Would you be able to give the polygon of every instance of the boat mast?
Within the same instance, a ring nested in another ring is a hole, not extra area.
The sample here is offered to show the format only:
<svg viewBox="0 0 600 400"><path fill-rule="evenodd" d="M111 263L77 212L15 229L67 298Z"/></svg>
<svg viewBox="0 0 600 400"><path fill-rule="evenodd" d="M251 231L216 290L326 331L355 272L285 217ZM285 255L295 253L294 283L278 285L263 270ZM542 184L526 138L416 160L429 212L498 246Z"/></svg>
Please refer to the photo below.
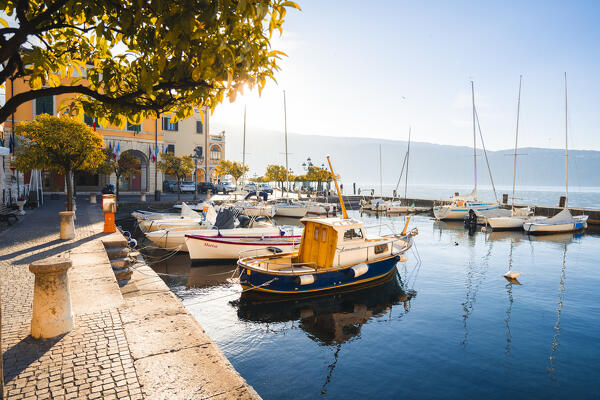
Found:
<svg viewBox="0 0 600 400"><path fill-rule="evenodd" d="M404 198L406 202L407 196L407 191L408 171L409 162L410 150L410 146L411 130L411 126L409 126L409 132L408 145L406 159L406 168L405 185Z"/></svg>
<svg viewBox="0 0 600 400"><path fill-rule="evenodd" d="M379 144L379 163L380 181L380 195L383 199L383 195L382 176L382 151L381 144Z"/></svg>
<svg viewBox="0 0 600 400"><path fill-rule="evenodd" d="M242 165L243 163L243 170L245 166L245 160L246 150L245 152L246 144L246 105L244 105L244 114L243 133L243 152L242 157L243 155L243 160Z"/></svg>
<svg viewBox="0 0 600 400"><path fill-rule="evenodd" d="M565 209L568 208L568 114L567 91L567 74L565 71L564 75L565 93L565 162L566 184Z"/></svg>
<svg viewBox="0 0 600 400"><path fill-rule="evenodd" d="M330 169L332 178L334 182L342 210L343 217L344 219L348 219L347 211L346 210L342 195L338 185L337 181L330 159L329 155L326 156Z"/></svg>
<svg viewBox="0 0 600 400"><path fill-rule="evenodd" d="M522 82L522 75L520 75L520 79L518 97L518 106L517 111L516 130L515 142L514 157L514 163L513 180L512 203L512 209L514 212L515 198L516 173L517 165L517 158L518 136L519 129L520 107L520 102Z"/></svg>
<svg viewBox="0 0 600 400"><path fill-rule="evenodd" d="M474 191L475 197L474 201L477 197L477 173L476 164L477 166L476 157L476 119L475 112L474 89L474 83L475 82L471 81L472 92L473 124L473 140L474 144L473 146L474 168Z"/></svg>
<svg viewBox="0 0 600 400"><path fill-rule="evenodd" d="M285 164L286 172L286 182L287 186L286 197L290 196L289 195L289 177L288 156L288 148L287 143L288 145L287 136L287 120L286 103L286 99L285 90L283 90L284 108L284 121L285 143L285 154L286 166Z"/></svg>

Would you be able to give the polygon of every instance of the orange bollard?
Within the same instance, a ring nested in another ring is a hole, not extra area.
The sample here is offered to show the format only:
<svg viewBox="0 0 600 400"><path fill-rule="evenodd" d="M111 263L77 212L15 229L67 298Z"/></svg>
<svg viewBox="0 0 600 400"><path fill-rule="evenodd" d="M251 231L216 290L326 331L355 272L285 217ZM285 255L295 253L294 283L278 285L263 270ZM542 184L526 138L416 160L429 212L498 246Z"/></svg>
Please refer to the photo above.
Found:
<svg viewBox="0 0 600 400"><path fill-rule="evenodd" d="M116 232L115 216L114 213L105 213L104 216L104 233L111 233Z"/></svg>

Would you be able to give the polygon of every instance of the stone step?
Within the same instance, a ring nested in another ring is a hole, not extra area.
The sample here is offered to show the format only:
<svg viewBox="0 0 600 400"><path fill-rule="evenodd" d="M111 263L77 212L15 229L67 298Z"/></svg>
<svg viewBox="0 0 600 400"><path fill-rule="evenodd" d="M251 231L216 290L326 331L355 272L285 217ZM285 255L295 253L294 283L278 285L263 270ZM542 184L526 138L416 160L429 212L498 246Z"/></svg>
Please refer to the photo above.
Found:
<svg viewBox="0 0 600 400"><path fill-rule="evenodd" d="M131 268L127 267L125 268L116 268L118 269L113 268L113 273L114 271L115 276L118 281L127 280L131 278L133 272Z"/></svg>
<svg viewBox="0 0 600 400"><path fill-rule="evenodd" d="M113 268L113 269L118 268L126 268L130 266L132 262L130 258L126 257L125 258L121 258L111 259L111 264Z"/></svg>
<svg viewBox="0 0 600 400"><path fill-rule="evenodd" d="M123 248L106 248L106 252L110 260L122 258L127 257L129 254L129 248L125 247Z"/></svg>
<svg viewBox="0 0 600 400"><path fill-rule="evenodd" d="M127 247L128 245L128 241L124 238L122 234L118 233L117 235L116 233L108 236L102 239L103 245L104 243L105 248L118 248Z"/></svg>

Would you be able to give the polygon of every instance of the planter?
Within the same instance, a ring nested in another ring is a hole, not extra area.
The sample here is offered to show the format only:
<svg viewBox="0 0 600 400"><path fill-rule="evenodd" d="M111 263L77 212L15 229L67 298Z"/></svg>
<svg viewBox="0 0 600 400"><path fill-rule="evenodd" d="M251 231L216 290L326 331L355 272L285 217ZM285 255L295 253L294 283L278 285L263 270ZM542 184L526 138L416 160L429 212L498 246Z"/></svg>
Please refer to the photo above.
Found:
<svg viewBox="0 0 600 400"><path fill-rule="evenodd" d="M64 211L58 213L61 219L60 226L60 239L65 240L69 240L75 238L75 230L74 221L75 211Z"/></svg>
<svg viewBox="0 0 600 400"><path fill-rule="evenodd" d="M90 204L96 204L97 202L97 197L96 193L90 193Z"/></svg>
<svg viewBox="0 0 600 400"><path fill-rule="evenodd" d="M140 196L140 201L142 202L146 202L146 195L148 194L144 193L141 193Z"/></svg>
<svg viewBox="0 0 600 400"><path fill-rule="evenodd" d="M21 215L25 215L25 212L23 208L26 202L26 200L17 200L16 203L19 209L19 214Z"/></svg>

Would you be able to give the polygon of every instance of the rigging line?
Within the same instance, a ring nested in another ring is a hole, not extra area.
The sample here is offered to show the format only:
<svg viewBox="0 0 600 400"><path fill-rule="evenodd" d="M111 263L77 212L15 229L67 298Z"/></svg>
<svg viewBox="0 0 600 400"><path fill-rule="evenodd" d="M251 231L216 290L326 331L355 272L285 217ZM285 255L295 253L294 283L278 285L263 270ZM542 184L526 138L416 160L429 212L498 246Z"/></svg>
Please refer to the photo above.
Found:
<svg viewBox="0 0 600 400"><path fill-rule="evenodd" d="M406 161L406 169L405 182L404 199L406 203L407 196L407 192L408 174L409 164L410 148L411 128L411 126L409 126L409 132L408 145Z"/></svg>
<svg viewBox="0 0 600 400"><path fill-rule="evenodd" d="M488 171L493 189L495 198L497 203L499 203L499 202L494 182L492 175L488 157L484 142L480 125L480 123L477 111L474 108L475 117L481 140Z"/></svg>
<svg viewBox="0 0 600 400"><path fill-rule="evenodd" d="M394 193L398 194L397 193L398 189L401 182L402 177L404 172L404 169L406 164L408 152L405 152L405 155L403 160L401 172L399 177L397 183ZM395 195L392 199L393 202L395 199Z"/></svg>
<svg viewBox="0 0 600 400"><path fill-rule="evenodd" d="M519 87L518 100L517 117L516 122L515 148L514 153L514 163L513 180L512 203L512 211L514 211L515 189L516 182L517 160L518 139L519 127L520 111L521 95L522 79L522 75L520 75Z"/></svg>

